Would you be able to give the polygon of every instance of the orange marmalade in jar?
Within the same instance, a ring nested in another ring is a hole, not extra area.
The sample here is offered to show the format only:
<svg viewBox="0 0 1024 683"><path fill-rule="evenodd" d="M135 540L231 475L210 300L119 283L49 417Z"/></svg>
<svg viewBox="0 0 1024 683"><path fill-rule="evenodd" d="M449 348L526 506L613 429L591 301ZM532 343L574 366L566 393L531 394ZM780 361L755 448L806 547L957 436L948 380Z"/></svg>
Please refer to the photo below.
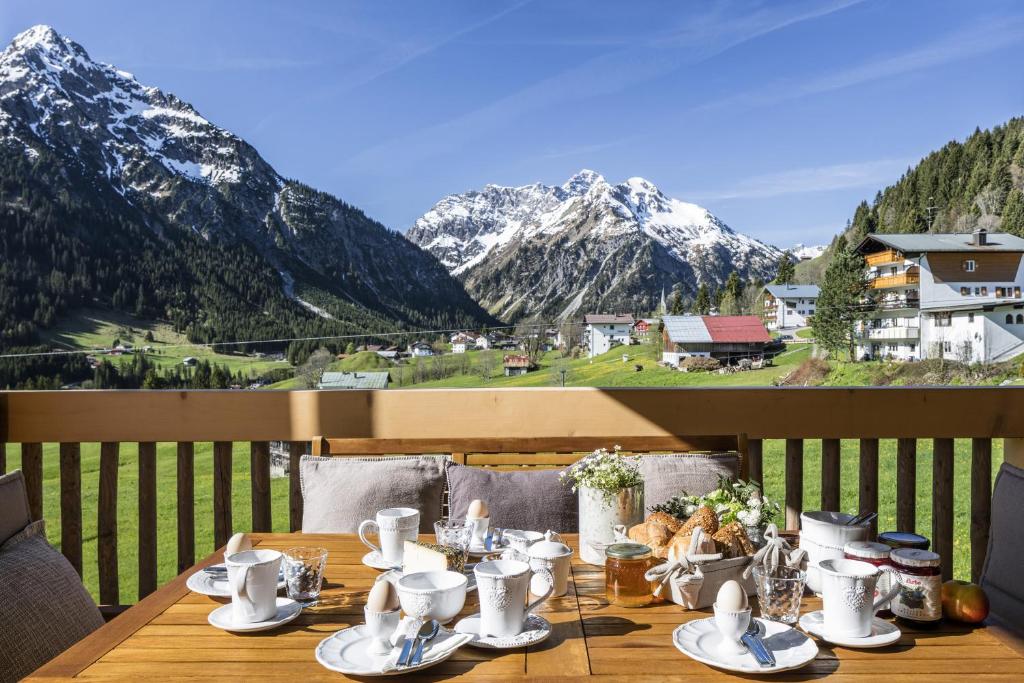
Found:
<svg viewBox="0 0 1024 683"><path fill-rule="evenodd" d="M655 563L651 548L646 545L630 542L612 544L606 550L605 574L606 578L606 597L610 604L625 607L641 607L650 604L654 600L652 583L645 578L645 574Z"/></svg>

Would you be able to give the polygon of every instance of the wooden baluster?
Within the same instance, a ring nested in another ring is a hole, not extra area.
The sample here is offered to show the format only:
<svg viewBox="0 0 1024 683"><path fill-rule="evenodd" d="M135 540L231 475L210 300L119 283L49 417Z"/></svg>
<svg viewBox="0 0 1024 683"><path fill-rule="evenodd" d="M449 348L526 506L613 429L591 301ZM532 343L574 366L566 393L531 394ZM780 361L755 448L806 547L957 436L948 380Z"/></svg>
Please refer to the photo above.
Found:
<svg viewBox="0 0 1024 683"><path fill-rule="evenodd" d="M749 479L757 482L763 485L763 439L748 439L747 444L748 474Z"/></svg>
<svg viewBox="0 0 1024 683"><path fill-rule="evenodd" d="M878 476L879 454L879 440L874 438L862 438L860 442L859 487L859 512L878 512ZM874 539L877 534L877 517L870 524L869 538Z"/></svg>
<svg viewBox="0 0 1024 683"><path fill-rule="evenodd" d="M100 457L98 512L98 560L100 603L106 605L119 605L119 585L117 539L117 501L119 454L119 443L106 442L101 444Z"/></svg>
<svg viewBox="0 0 1024 683"><path fill-rule="evenodd" d="M936 438L933 442L933 488L932 511L932 549L941 556L942 581L952 578L953 554L953 523L954 515L953 504L954 482L954 440L947 438Z"/></svg>
<svg viewBox="0 0 1024 683"><path fill-rule="evenodd" d="M7 445L4 441L0 441L0 475L7 473Z"/></svg>
<svg viewBox="0 0 1024 683"><path fill-rule="evenodd" d="M802 506L803 482L803 439L787 439L785 453L785 486L786 530L795 530L799 529Z"/></svg>
<svg viewBox="0 0 1024 683"><path fill-rule="evenodd" d="M302 530L303 503L300 476L300 459L305 451L306 442L292 441L288 443L289 459L289 509L290 531L295 533Z"/></svg>
<svg viewBox="0 0 1024 683"><path fill-rule="evenodd" d="M902 438L897 440L897 455L896 472L897 480L896 503L896 520L897 530L909 532L915 532L916 528L916 451L917 441L913 438Z"/></svg>
<svg viewBox="0 0 1024 683"><path fill-rule="evenodd" d="M156 444L152 442L139 442L138 447L138 585L138 598L143 599L157 588L157 525Z"/></svg>
<svg viewBox="0 0 1024 683"><path fill-rule="evenodd" d="M61 522L61 552L81 577L82 574L82 505L80 443L60 443L60 500Z"/></svg>
<svg viewBox="0 0 1024 683"><path fill-rule="evenodd" d="M822 439L821 450L821 510L828 511L839 511L841 503L840 495L841 487L841 443L839 439Z"/></svg>
<svg viewBox="0 0 1024 683"><path fill-rule="evenodd" d="M23 443L21 447L22 457L21 470L22 468L28 497L30 514L33 521L43 519L43 476L42 443Z"/></svg>
<svg viewBox="0 0 1024 683"><path fill-rule="evenodd" d="M177 447L177 547L178 573L182 572L195 564L195 532L194 509L194 444L190 442L178 442Z"/></svg>
<svg viewBox="0 0 1024 683"><path fill-rule="evenodd" d="M233 442L214 442L213 449L214 479L213 483L214 491L213 509L214 519L214 534L215 548L219 548L225 544L232 532L232 501L231 497L232 481L232 458Z"/></svg>
<svg viewBox="0 0 1024 683"><path fill-rule="evenodd" d="M252 441L250 448L250 468L251 490L252 524L252 530L256 532L268 532L272 531L270 476L270 457L269 442L263 441Z"/></svg>
<svg viewBox="0 0 1024 683"><path fill-rule="evenodd" d="M992 441L987 438L973 438L972 443L970 538L971 544L971 582L979 582L988 547L991 513L992 473Z"/></svg>

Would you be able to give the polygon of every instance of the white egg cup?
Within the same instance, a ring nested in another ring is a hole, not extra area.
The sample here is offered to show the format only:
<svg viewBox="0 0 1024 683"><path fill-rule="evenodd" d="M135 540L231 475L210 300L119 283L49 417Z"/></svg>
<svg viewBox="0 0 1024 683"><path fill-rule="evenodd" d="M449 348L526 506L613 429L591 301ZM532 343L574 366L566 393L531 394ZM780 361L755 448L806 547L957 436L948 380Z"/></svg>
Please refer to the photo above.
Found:
<svg viewBox="0 0 1024 683"><path fill-rule="evenodd" d="M749 606L742 610L735 611L721 609L716 602L713 606L715 623L721 637L718 647L718 652L721 657L728 658L739 656L747 652L746 646L740 641L749 624L751 617L751 610Z"/></svg>
<svg viewBox="0 0 1024 683"><path fill-rule="evenodd" d="M467 518L467 522L471 524L473 528L472 535L472 545L483 545L485 541L489 525L489 517L482 517L480 518Z"/></svg>
<svg viewBox="0 0 1024 683"><path fill-rule="evenodd" d="M400 609L396 608L390 611L382 612L373 611L364 606L364 612L367 629L372 639L368 645L368 651L370 655L377 656L387 655L393 648L391 639L400 622Z"/></svg>

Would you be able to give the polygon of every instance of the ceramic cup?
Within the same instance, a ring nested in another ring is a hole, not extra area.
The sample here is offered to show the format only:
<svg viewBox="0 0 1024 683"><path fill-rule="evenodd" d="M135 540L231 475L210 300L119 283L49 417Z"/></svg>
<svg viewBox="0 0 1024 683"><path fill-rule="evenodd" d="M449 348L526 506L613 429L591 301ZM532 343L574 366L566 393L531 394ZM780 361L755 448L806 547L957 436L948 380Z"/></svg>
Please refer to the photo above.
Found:
<svg viewBox="0 0 1024 683"><path fill-rule="evenodd" d="M860 638L870 636L875 613L898 593L899 587L894 570L888 567L880 568L863 561L842 559L844 560L824 560L819 563L822 585L822 594L825 632L837 636ZM884 571L892 574L892 586L888 593L873 601L877 580Z"/></svg>
<svg viewBox="0 0 1024 683"><path fill-rule="evenodd" d="M282 553L272 550L261 550L250 550L234 553L225 558L228 579L232 600L232 618L235 623L252 623L271 620L277 612L276 600L279 573L282 560Z"/></svg>
<svg viewBox="0 0 1024 683"><path fill-rule="evenodd" d="M407 574L398 579L396 586L402 610L410 617L421 620L433 619L443 624L452 620L462 609L465 602L468 577L462 573L450 571L427 571Z"/></svg>
<svg viewBox="0 0 1024 683"><path fill-rule="evenodd" d="M400 618L400 609L383 612L373 611L364 606L364 612L367 629L372 639L368 646L369 654L377 656L387 655L393 647L391 639L399 624Z"/></svg>
<svg viewBox="0 0 1024 683"><path fill-rule="evenodd" d="M530 591L535 595L541 595L546 588L546 580L543 574L543 569L550 573L553 580L553 589L550 597L559 597L565 595L568 590L568 579L573 549L561 542L545 540L537 542L530 546L527 552L529 565L534 572L530 586Z"/></svg>
<svg viewBox="0 0 1024 683"><path fill-rule="evenodd" d="M749 624L751 617L751 607L737 611L721 609L716 602L713 606L715 623L721 637L718 647L719 654L724 658L731 658L744 654L747 650L746 646L740 641Z"/></svg>
<svg viewBox="0 0 1024 683"><path fill-rule="evenodd" d="M526 556L530 546L539 541L544 540L561 541L561 537L557 532L551 531L543 532L524 530L509 529L504 532L503 537L507 542L510 548Z"/></svg>
<svg viewBox="0 0 1024 683"><path fill-rule="evenodd" d="M471 524L473 529L472 534L472 544L476 546L481 546L484 544L489 526L489 517L485 517L481 518L467 518L467 523Z"/></svg>
<svg viewBox="0 0 1024 683"><path fill-rule="evenodd" d="M807 586L815 593L820 595L822 591L821 575L818 566L821 561L833 559L845 559L845 553L842 547L828 545L815 540L802 531L800 533L799 547L807 552Z"/></svg>
<svg viewBox="0 0 1024 683"><path fill-rule="evenodd" d="M527 562L503 559L478 563L474 569L477 582L480 607L480 634L484 636L507 637L518 635L523 630L526 616L550 596L553 586L551 573L544 569L537 572L545 585L538 597L527 605L526 601L534 572Z"/></svg>
<svg viewBox="0 0 1024 683"><path fill-rule="evenodd" d="M368 547L379 552L385 562L396 565L400 565L403 558L403 547L406 540L412 541L417 539L419 527L419 510L399 507L380 510L376 515L375 520L365 520L358 526L358 534L361 541ZM379 540L380 546L372 544L367 538L367 533L376 534Z"/></svg>

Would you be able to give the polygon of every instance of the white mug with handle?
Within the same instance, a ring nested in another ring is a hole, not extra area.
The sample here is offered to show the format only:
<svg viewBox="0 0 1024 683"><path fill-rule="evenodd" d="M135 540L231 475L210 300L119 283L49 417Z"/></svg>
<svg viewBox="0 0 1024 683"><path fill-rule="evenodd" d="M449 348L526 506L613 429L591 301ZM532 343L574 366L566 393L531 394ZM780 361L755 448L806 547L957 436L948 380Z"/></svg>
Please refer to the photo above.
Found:
<svg viewBox="0 0 1024 683"><path fill-rule="evenodd" d="M414 508L397 507L380 510L374 520L365 520L358 526L358 535L361 541L372 550L378 551L385 562L396 566L401 565L403 558L404 541L415 541L418 537L420 512ZM377 535L379 540L379 546L372 543L367 537L368 533Z"/></svg>
<svg viewBox="0 0 1024 683"><path fill-rule="evenodd" d="M864 561L843 559L826 559L819 563L821 578L825 633L837 636L860 638L871 636L873 619L878 610L896 596L900 589L895 571L889 567L877 567ZM893 575L889 592L873 600L878 579L884 571Z"/></svg>
<svg viewBox="0 0 1024 683"><path fill-rule="evenodd" d="M267 549L258 549L233 553L225 558L232 599L232 618L235 623L253 623L271 620L277 612L276 598L280 568L283 556L280 552Z"/></svg>
<svg viewBox="0 0 1024 683"><path fill-rule="evenodd" d="M554 586L553 577L549 571L543 569L535 572L527 562L503 559L478 563L474 569L477 582L480 606L480 636L511 637L523 632L526 617L552 594ZM533 601L527 604L527 599L531 583L531 578L535 575L542 578L546 589Z"/></svg>

